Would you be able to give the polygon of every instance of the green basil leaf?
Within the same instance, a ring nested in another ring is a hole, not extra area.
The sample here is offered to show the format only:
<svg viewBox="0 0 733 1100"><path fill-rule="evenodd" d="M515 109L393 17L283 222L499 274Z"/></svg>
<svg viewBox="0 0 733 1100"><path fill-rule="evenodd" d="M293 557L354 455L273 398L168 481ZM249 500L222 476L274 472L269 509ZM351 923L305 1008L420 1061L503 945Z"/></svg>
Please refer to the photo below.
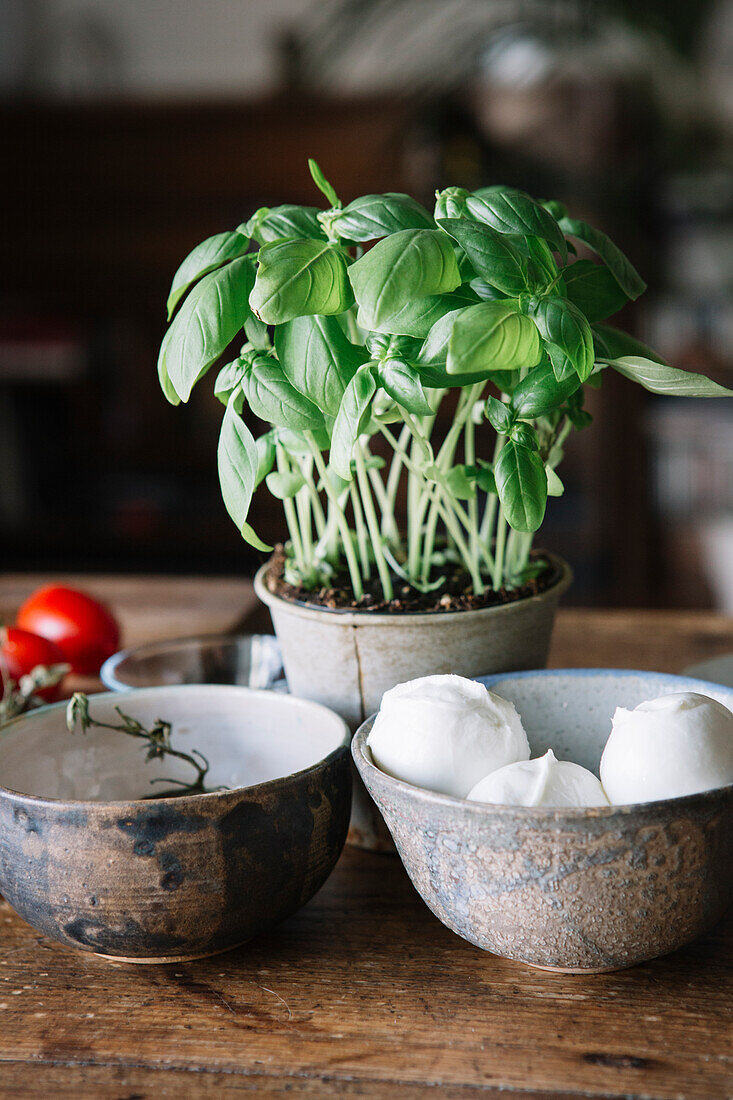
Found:
<svg viewBox="0 0 733 1100"><path fill-rule="evenodd" d="M243 255L248 251L249 245L248 235L244 235L239 231L228 231L211 236L196 246L183 261L174 275L167 302L167 316L169 321L180 302L192 285L204 276L222 266L226 263Z"/></svg>
<svg viewBox="0 0 733 1100"><path fill-rule="evenodd" d="M530 258L529 270L532 283L542 288L554 282L559 273L559 269L556 263L551 250L545 241L538 238L530 237L522 240L526 246L527 254Z"/></svg>
<svg viewBox="0 0 733 1100"><path fill-rule="evenodd" d="M373 373L373 365L370 363L360 368L348 384L333 428L329 464L340 477L348 481L352 480L351 462L355 445L368 418L370 405L377 388Z"/></svg>
<svg viewBox="0 0 733 1100"><path fill-rule="evenodd" d="M447 362L449 343L455 321L462 312L462 308L454 308L436 321L428 333L417 356L415 362L420 368L429 367L445 370Z"/></svg>
<svg viewBox="0 0 733 1100"><path fill-rule="evenodd" d="M256 211L254 215L240 227L239 231L254 239L260 245L293 238L327 240L317 216L319 212L316 207L307 207L289 204L285 204L274 208L263 207Z"/></svg>
<svg viewBox="0 0 733 1100"><path fill-rule="evenodd" d="M484 279L478 277L471 280L469 284L471 288L481 300L501 300L507 296L490 284Z"/></svg>
<svg viewBox="0 0 733 1100"><path fill-rule="evenodd" d="M622 330L607 324L594 324L593 329L596 353L599 358L620 358L626 356L641 356L666 365L666 361L660 355L643 343Z"/></svg>
<svg viewBox="0 0 733 1100"><path fill-rule="evenodd" d="M568 210L562 203L556 200L541 201L541 204L557 221L568 216Z"/></svg>
<svg viewBox="0 0 733 1100"><path fill-rule="evenodd" d="M406 411L415 415L431 415L433 410L426 396L418 371L407 363L397 359L387 359L379 363L377 374L379 382L383 389Z"/></svg>
<svg viewBox="0 0 733 1100"><path fill-rule="evenodd" d="M469 286L461 286L451 293L428 296L411 300L400 310L380 323L379 330L387 334L409 336L419 339L425 338L440 318L462 306L476 303L479 299ZM370 327L366 323L369 319L359 310L357 321L361 328Z"/></svg>
<svg viewBox="0 0 733 1100"><path fill-rule="evenodd" d="M563 280L567 298L579 308L589 322L601 321L619 311L629 300L608 268L586 260L579 260L563 270Z"/></svg>
<svg viewBox="0 0 733 1100"><path fill-rule="evenodd" d="M468 283L477 278L476 272L468 256L458 244L454 244L454 252L456 259L462 284Z"/></svg>
<svg viewBox="0 0 733 1100"><path fill-rule="evenodd" d="M276 450L274 434L272 430L259 437L256 441L256 446L258 461L255 479L254 487L257 488L273 468L276 457Z"/></svg>
<svg viewBox="0 0 733 1100"><path fill-rule="evenodd" d="M532 370L518 384L513 391L510 404L516 418L531 419L545 415L562 405L568 397L581 383L574 371L570 379L559 383L552 367L549 363L541 363Z"/></svg>
<svg viewBox="0 0 733 1100"><path fill-rule="evenodd" d="M582 386L577 389L569 396L565 407L565 411L570 421L577 430L581 430L589 425L592 421L591 415L583 409L585 395Z"/></svg>
<svg viewBox="0 0 733 1100"><path fill-rule="evenodd" d="M319 409L292 385L284 374L281 364L273 356L255 356L250 370L243 377L242 388L248 404L254 414L262 420L277 427L284 427L296 431L310 431L323 427L323 416Z"/></svg>
<svg viewBox="0 0 733 1100"><path fill-rule="evenodd" d="M371 358L376 359L386 358L393 337L388 334L377 332L372 332L367 335L365 343L368 352Z"/></svg>
<svg viewBox="0 0 733 1100"><path fill-rule="evenodd" d="M435 229L434 220L427 210L406 194L398 193L364 195L354 200L332 217L331 223L340 236L356 242L368 241L407 229L424 228Z"/></svg>
<svg viewBox="0 0 733 1100"><path fill-rule="evenodd" d="M497 389L503 394L510 395L520 380L522 370L501 371L489 372L484 375L484 379L494 384Z"/></svg>
<svg viewBox="0 0 733 1100"><path fill-rule="evenodd" d="M249 367L249 361L241 357L223 366L217 377L214 388L214 394L226 407L233 392L240 387L245 374Z"/></svg>
<svg viewBox="0 0 733 1100"><path fill-rule="evenodd" d="M559 382L568 382L577 377L577 373L573 361L561 347L549 342L546 346L546 350L554 372L555 376Z"/></svg>
<svg viewBox="0 0 733 1100"><path fill-rule="evenodd" d="M521 254L513 245L507 235L498 232L489 226L465 219L441 219L438 225L459 244L468 257L477 275L504 293L515 297L529 289L526 264Z"/></svg>
<svg viewBox="0 0 733 1100"><path fill-rule="evenodd" d="M270 553L274 550L273 546L266 543L259 537L249 523L245 522L242 526L241 531L242 536L245 541L259 551L266 553Z"/></svg>
<svg viewBox="0 0 733 1100"><path fill-rule="evenodd" d="M236 392L230 399L225 412L218 444L218 468L221 491L226 509L242 534L250 541L249 532L244 534L259 464L259 457L255 440L235 408Z"/></svg>
<svg viewBox="0 0 733 1100"><path fill-rule="evenodd" d="M537 451L539 448L536 430L529 424L522 422L512 424L510 431L510 437L516 443L528 449Z"/></svg>
<svg viewBox="0 0 733 1100"><path fill-rule="evenodd" d="M576 408L570 407L567 412L568 418L571 422L576 430L581 430L589 426L592 422L593 418L587 411L581 408Z"/></svg>
<svg viewBox="0 0 733 1100"><path fill-rule="evenodd" d="M467 467L463 465L459 465L451 468L443 475L443 482L453 497L462 500L468 500L473 499L476 495L475 485L467 472Z"/></svg>
<svg viewBox="0 0 733 1100"><path fill-rule="evenodd" d="M538 237L549 242L565 261L567 257L567 244L559 225L548 211L523 191L511 188L484 188L466 197L466 208L471 217L490 226L501 233Z"/></svg>
<svg viewBox="0 0 733 1100"><path fill-rule="evenodd" d="M393 316L416 299L452 291L460 284L460 275L450 239L442 231L429 229L408 229L393 234L379 242L350 267L349 276L365 327L372 330L380 330L381 322Z"/></svg>
<svg viewBox="0 0 733 1100"><path fill-rule="evenodd" d="M578 308L571 302L564 298L549 296L530 299L526 306L528 314L534 321L545 344L558 380L565 380L575 372L581 381L585 381L593 370L594 360L593 336L588 322Z"/></svg>
<svg viewBox="0 0 733 1100"><path fill-rule="evenodd" d="M393 359L398 359L406 363L411 363L419 352L421 345L421 340L405 335L390 335L386 346L372 354L372 358L380 360ZM378 347L379 343L378 337L383 334L372 334L374 346Z"/></svg>
<svg viewBox="0 0 733 1100"><path fill-rule="evenodd" d="M496 484L493 471L493 464L478 458L477 465L464 467L468 477L475 481L477 488L481 489L483 492L496 494Z"/></svg>
<svg viewBox="0 0 733 1100"><path fill-rule="evenodd" d="M289 471L275 471L266 476L266 484L269 491L275 498L283 500L290 499L306 484L302 472L298 469Z"/></svg>
<svg viewBox="0 0 733 1100"><path fill-rule="evenodd" d="M546 466L547 488L548 497L559 497L563 495L564 491L564 486L561 480L555 471L550 466Z"/></svg>
<svg viewBox="0 0 733 1100"><path fill-rule="evenodd" d="M244 327L247 338L250 343L255 350L263 352L269 351L270 345L269 333L266 325L253 315L250 315L245 322Z"/></svg>
<svg viewBox="0 0 733 1100"><path fill-rule="evenodd" d="M607 235L582 221L565 217L559 221L560 228L567 235L583 242L603 260L621 288L629 299L636 300L646 288L646 284L628 259Z"/></svg>
<svg viewBox="0 0 733 1100"><path fill-rule="evenodd" d="M331 207L341 206L338 197L333 187L325 177L319 165L313 158L308 158L309 171L314 182L318 188L326 198Z"/></svg>
<svg viewBox="0 0 733 1100"><path fill-rule="evenodd" d="M511 371L517 368L534 366L540 358L541 348L538 329L530 318L518 312L516 301L501 302L482 302L463 310L454 323L449 343L446 369L448 374L464 376L473 372Z"/></svg>
<svg viewBox="0 0 733 1100"><path fill-rule="evenodd" d="M450 388L473 384L486 378L485 371L474 372L473 374L456 376L448 374L446 369L449 343L455 321L463 309L453 309L438 319L431 327L416 358L410 361L419 371L423 385L432 388Z"/></svg>
<svg viewBox="0 0 733 1100"><path fill-rule="evenodd" d="M337 415L347 386L359 367L367 361L368 356L364 348L351 343L335 318L315 315L297 318L278 327L275 331L275 348L283 371L289 382L324 413L333 418Z"/></svg>
<svg viewBox="0 0 733 1100"><path fill-rule="evenodd" d="M309 443L304 434L290 429L279 428L275 429L275 438L285 449L289 454L297 456L308 455L312 453ZM320 451L325 451L329 449L331 442L327 428L321 428L309 434Z"/></svg>
<svg viewBox="0 0 733 1100"><path fill-rule="evenodd" d="M171 335L170 327L164 336L158 356L157 368L158 378L161 389L169 403L176 406L180 403L180 399L169 377L166 365L167 350L170 343Z"/></svg>
<svg viewBox="0 0 733 1100"><path fill-rule="evenodd" d="M342 251L323 241L302 239L276 242L262 247L258 256L259 260L254 288L250 296L250 305L258 317L266 324L280 324L302 315L323 314L330 315L343 312L354 302L347 274L346 258Z"/></svg>
<svg viewBox="0 0 733 1100"><path fill-rule="evenodd" d="M465 214L466 202L470 192L464 188L452 187L436 193L436 199L433 217L437 220L443 218L460 218Z"/></svg>
<svg viewBox="0 0 733 1100"><path fill-rule="evenodd" d="M544 517L547 498L547 478L544 465L538 453L512 440L508 440L503 447L495 464L494 471L497 491L503 512L510 526L517 531L531 533L538 529Z"/></svg>
<svg viewBox="0 0 733 1100"><path fill-rule="evenodd" d="M625 377L639 384L654 394L703 398L733 397L733 391L700 374L686 371L637 356L628 356L620 358L608 360L608 365Z"/></svg>
<svg viewBox="0 0 733 1100"><path fill-rule="evenodd" d="M513 424L515 417L511 409L501 401L491 395L486 401L485 412L487 419L496 432L500 434L508 434Z"/></svg>
<svg viewBox="0 0 733 1100"><path fill-rule="evenodd" d="M168 379L170 387L181 401L187 401L194 385L208 370L224 351L249 316L248 298L254 282L253 266L249 257L242 257L207 275L196 284L177 313L162 344L159 359L159 375Z"/></svg>

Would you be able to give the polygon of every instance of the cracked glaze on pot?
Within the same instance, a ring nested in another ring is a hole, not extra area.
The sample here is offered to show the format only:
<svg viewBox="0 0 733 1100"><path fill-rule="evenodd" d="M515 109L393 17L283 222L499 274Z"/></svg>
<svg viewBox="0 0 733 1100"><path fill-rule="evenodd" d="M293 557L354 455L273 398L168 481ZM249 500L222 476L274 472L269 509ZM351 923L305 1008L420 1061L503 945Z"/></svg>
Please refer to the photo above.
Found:
<svg viewBox="0 0 733 1100"><path fill-rule="evenodd" d="M329 875L344 845L350 809L350 775L346 729L335 716L312 704L289 699L290 706L274 705L273 722L287 724L297 708L309 708L308 721L334 724L330 736L335 749L309 767L244 788L173 798L85 801L33 797L0 787L0 890L20 915L41 931L67 945L132 961L160 962L211 954L231 948L279 922L307 902ZM253 693L244 688L186 686L115 695L112 701L139 716L133 699L161 695L154 708L169 715L163 696L183 692L236 692L239 709ZM0 777L3 781L4 739L15 725L26 728L56 713L60 737L72 738L64 728L63 704L20 719L0 734ZM95 711L106 696L94 696L91 709ZM150 702L142 708L148 718L153 713Z"/></svg>
<svg viewBox="0 0 733 1100"><path fill-rule="evenodd" d="M289 688L295 695L322 703L339 713L354 731L368 715L378 709L384 692L404 681L431 674L450 673L474 677L502 671L543 667L546 663L557 603L573 578L569 566L560 557L543 551L557 572L557 582L542 593L502 605L466 611L397 614L341 611L305 606L272 594L264 582L269 565L261 568L254 581L258 597L268 605L281 649ZM360 784L356 780L349 841L368 848L392 849L382 822Z"/></svg>
<svg viewBox="0 0 733 1100"><path fill-rule="evenodd" d="M536 966L571 971L610 970L625 967L676 950L714 924L733 899L733 786L682 798L632 806L566 810L484 805L435 794L393 779L374 766L366 741L372 723L370 719L358 730L351 747L358 770L387 823L405 867L422 898L440 920L464 939L496 954ZM699 681L640 673L618 674L618 704L636 706L653 682L659 694L682 690L695 690L714 695L730 707L733 692ZM550 723L573 673L527 673L524 694L521 689L522 677L493 678L492 690L511 697L523 715L522 698L541 716L542 691L548 693L562 681L563 689L547 707ZM569 701L568 740L579 716ZM526 722L533 751L539 740ZM582 697L597 689L588 678ZM534 699L529 699L528 682L534 677Z"/></svg>

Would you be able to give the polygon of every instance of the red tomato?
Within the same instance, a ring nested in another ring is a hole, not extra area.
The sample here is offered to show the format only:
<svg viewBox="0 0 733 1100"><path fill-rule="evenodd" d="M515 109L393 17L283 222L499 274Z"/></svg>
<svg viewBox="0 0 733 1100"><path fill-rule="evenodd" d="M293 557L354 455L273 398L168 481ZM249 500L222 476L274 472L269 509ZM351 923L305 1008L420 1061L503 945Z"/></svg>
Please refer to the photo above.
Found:
<svg viewBox="0 0 733 1100"><path fill-rule="evenodd" d="M33 593L21 607L17 617L17 625L55 642L74 672L85 674L97 674L102 663L119 648L120 634L118 624L107 607L83 592L62 586L46 586Z"/></svg>
<svg viewBox="0 0 733 1100"><path fill-rule="evenodd" d="M17 683L22 676L30 672L37 666L42 665L46 667L64 663L63 653L54 642L26 630L14 627L0 629L0 652L10 677ZM60 695L60 684L38 691L39 696L49 702L53 701ZM4 692L0 677L0 698Z"/></svg>

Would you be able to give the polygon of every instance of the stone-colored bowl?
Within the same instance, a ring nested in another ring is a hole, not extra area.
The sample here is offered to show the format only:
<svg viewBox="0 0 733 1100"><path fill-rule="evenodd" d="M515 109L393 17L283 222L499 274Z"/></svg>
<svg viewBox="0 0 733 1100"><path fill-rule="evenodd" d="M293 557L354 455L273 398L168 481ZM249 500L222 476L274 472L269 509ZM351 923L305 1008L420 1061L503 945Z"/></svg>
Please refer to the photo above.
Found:
<svg viewBox="0 0 733 1100"><path fill-rule="evenodd" d="M362 724L351 745L360 775L388 825L408 874L428 907L449 929L485 950L541 968L574 973L621 969L675 950L713 926L733 899L733 786L653 803L582 809L532 808L481 804L441 795L394 779L375 766L366 742L374 719ZM489 689L516 703L535 757L552 747L559 759L573 759L596 773L616 705L632 707L644 700L680 691L698 691L733 707L733 689L691 678L620 670L544 670L483 678Z"/></svg>
<svg viewBox="0 0 733 1100"><path fill-rule="evenodd" d="M173 723L173 747L201 750L211 764L206 786L225 785L229 790L167 798L149 796L171 784L150 785L151 777L191 780L192 766L174 758L145 762L145 743L121 733L91 729L85 734L67 732L63 704L45 707L14 720L0 731L0 892L29 924L66 945L131 962L170 962L214 954L238 945L282 920L307 902L328 877L344 845L349 820L351 791L349 732L343 720L323 706L276 693L222 685L188 685L91 696L90 713L102 721L115 721L115 706L147 724L159 717Z"/></svg>

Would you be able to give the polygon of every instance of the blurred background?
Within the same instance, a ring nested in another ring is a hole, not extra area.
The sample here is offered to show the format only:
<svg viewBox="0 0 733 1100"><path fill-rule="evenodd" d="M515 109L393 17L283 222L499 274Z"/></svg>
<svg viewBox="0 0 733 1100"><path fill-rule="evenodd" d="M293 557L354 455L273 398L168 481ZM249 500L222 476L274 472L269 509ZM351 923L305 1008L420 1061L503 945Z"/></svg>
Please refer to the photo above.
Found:
<svg viewBox="0 0 733 1100"><path fill-rule="evenodd" d="M405 189L430 206L435 188L503 182L564 202L574 213L605 229L632 258L651 288L617 320L680 367L700 370L733 387L733 1L608 0L98 0L4 0L0 6L0 113L5 154L0 186L3 232L0 271L0 567L8 569L246 573L256 564L221 505L214 458L222 409L206 385L196 390L189 406L173 410L158 390L155 368L169 280L184 255L202 238L238 224L260 205L318 203L305 160L314 155L345 201L360 193ZM576 569L572 599L580 604L719 607L733 614L733 403L655 398L615 375L589 400L595 423L572 440L562 471L567 493L551 507L538 543L562 552ZM253 525L264 538L283 537L279 508L261 493L254 502Z"/></svg>

